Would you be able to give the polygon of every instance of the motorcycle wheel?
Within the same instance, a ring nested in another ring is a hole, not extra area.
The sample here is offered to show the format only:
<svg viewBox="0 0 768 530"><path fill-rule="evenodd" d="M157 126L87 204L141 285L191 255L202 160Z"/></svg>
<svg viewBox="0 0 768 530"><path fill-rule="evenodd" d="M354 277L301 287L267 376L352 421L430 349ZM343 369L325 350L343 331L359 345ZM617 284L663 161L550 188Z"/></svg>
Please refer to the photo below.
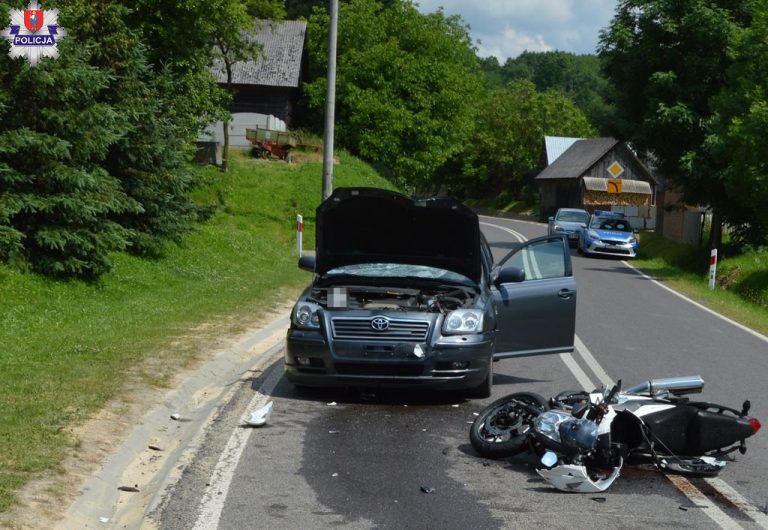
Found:
<svg viewBox="0 0 768 530"><path fill-rule="evenodd" d="M470 442L477 453L483 457L492 458L501 458L515 455L525 449L528 436L535 415L520 405L520 402L537 407L541 412L548 410L548 405L545 399L536 393L513 393L492 403L481 412L474 421L470 429Z"/></svg>

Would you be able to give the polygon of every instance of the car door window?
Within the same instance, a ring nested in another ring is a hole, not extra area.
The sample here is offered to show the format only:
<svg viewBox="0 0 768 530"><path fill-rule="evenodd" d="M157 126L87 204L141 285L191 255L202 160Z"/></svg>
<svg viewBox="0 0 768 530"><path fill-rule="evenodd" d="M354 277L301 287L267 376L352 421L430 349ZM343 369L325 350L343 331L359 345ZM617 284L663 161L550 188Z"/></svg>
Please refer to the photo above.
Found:
<svg viewBox="0 0 768 530"><path fill-rule="evenodd" d="M513 266L525 270L525 281L541 280L542 279L563 277L569 274L564 257L563 244L559 238L530 243L509 256L500 266L505 267Z"/></svg>

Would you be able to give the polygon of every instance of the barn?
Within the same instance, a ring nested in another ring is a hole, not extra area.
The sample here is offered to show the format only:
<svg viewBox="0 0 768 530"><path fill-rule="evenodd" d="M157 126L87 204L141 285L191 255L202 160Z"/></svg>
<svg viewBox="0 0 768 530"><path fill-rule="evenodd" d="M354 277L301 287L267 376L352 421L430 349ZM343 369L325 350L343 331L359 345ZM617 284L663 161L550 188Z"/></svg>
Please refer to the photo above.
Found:
<svg viewBox="0 0 768 530"><path fill-rule="evenodd" d="M655 194L657 182L652 174L627 145L612 138L595 138L587 139L556 137L545 137L542 159L544 167L535 179L538 187L540 199L540 215L543 220L552 215L561 207L582 208L589 211L600 210L623 210L636 228L653 228L655 221Z"/></svg>

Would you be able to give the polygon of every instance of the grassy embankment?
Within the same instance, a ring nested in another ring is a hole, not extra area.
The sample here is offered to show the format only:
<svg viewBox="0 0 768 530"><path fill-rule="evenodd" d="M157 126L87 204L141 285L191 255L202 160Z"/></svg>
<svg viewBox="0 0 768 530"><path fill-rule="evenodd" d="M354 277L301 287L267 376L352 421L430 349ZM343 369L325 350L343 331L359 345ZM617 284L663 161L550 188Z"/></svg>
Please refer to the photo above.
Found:
<svg viewBox="0 0 768 530"><path fill-rule="evenodd" d="M296 267L295 242L295 215L301 213L305 220L305 248L314 245L314 210L320 199L322 163L290 164L250 159L235 155L229 174L223 175L214 168L203 169L209 184L196 195L201 203L218 205L218 212L179 246L169 246L163 259L148 261L122 254L113 255L114 269L95 286L76 281L60 282L12 270L0 264L0 514L14 503L15 491L38 473L57 472L64 457L76 448L77 441L67 434L70 427L83 421L135 381L161 386L216 335L241 330L278 301L280 288L296 289L310 278ZM342 154L334 175L334 185L392 187L367 165Z"/></svg>
<svg viewBox="0 0 768 530"><path fill-rule="evenodd" d="M718 262L716 277L716 289L708 289L709 250L674 243L648 231L640 234L640 250L638 258L631 263L647 274L704 305L763 334L768 335L768 250L753 251L733 256L721 256Z"/></svg>

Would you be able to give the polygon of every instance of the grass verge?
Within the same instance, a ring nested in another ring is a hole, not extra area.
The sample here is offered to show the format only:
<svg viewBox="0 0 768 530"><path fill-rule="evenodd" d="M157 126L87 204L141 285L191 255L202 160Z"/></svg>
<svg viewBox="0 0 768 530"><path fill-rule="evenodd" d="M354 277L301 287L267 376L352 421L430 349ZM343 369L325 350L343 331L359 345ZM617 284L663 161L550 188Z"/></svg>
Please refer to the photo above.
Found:
<svg viewBox="0 0 768 530"><path fill-rule="evenodd" d="M201 348L219 333L240 331L279 300L281 288L298 288L310 279L296 267L295 214L305 216L305 246L314 245L314 212L321 195L322 164L318 163L290 164L251 159L241 153L232 157L230 173L224 175L214 168L202 169L208 184L196 194L199 202L218 205L218 212L179 246L169 246L163 258L149 261L122 254L113 255L114 270L94 286L75 281L54 281L35 275L22 273L0 265L0 514L13 506L18 489L37 474L59 470L62 460L78 446L69 429L87 418L136 380L163 386L179 367L187 365ZM366 165L350 156L340 155L334 174L334 186L362 186L393 187Z"/></svg>
<svg viewBox="0 0 768 530"><path fill-rule="evenodd" d="M679 292L712 309L763 334L768 336L768 251L752 252L733 257L726 257L718 262L716 289L708 289L709 250L674 243L650 232L640 233L640 256L631 262L634 266Z"/></svg>

